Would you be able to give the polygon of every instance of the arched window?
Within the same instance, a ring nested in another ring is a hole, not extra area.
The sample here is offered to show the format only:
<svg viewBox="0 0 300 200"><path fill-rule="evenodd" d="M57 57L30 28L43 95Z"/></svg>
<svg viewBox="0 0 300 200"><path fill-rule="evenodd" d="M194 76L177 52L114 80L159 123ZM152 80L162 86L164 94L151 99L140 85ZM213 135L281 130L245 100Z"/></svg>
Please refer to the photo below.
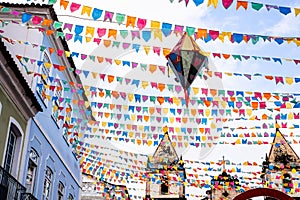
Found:
<svg viewBox="0 0 300 200"><path fill-rule="evenodd" d="M68 199L69 200L74 200L74 198L72 194L69 194Z"/></svg>
<svg viewBox="0 0 300 200"><path fill-rule="evenodd" d="M29 155L28 168L26 178L26 191L29 193L33 194L34 192L36 178L36 174L38 163L39 156L38 156L37 152L33 149L31 149Z"/></svg>
<svg viewBox="0 0 300 200"><path fill-rule="evenodd" d="M52 170L48 167L46 169L44 182L44 186L43 191L44 199L48 200L52 198L49 197L51 196L52 184L53 174Z"/></svg>
<svg viewBox="0 0 300 200"><path fill-rule="evenodd" d="M60 181L58 185L58 200L63 200L64 198L64 192L65 188L63 183Z"/></svg>
<svg viewBox="0 0 300 200"><path fill-rule="evenodd" d="M162 179L161 190L161 194L168 194L169 192L169 188L168 177L167 176L163 176Z"/></svg>

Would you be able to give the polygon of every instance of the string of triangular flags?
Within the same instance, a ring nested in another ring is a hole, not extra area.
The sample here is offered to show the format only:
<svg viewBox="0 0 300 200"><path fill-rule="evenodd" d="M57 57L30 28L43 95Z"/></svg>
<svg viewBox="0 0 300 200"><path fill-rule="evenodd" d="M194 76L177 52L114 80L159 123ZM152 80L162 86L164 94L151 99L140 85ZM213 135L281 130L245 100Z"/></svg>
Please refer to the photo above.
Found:
<svg viewBox="0 0 300 200"><path fill-rule="evenodd" d="M92 175L89 175L88 179L93 182L90 182L95 185L97 193L98 192L102 192L104 197L107 192L102 185L105 183L101 182L104 180L109 182L110 181L114 179L109 179L103 178L103 180L98 180L100 179ZM206 197L206 195L196 194L188 192L186 192L185 195L187 197L192 197L201 198ZM129 192L130 194L131 192L129 191L140 191L144 192L144 190L142 189L136 188L129 185L127 188ZM142 199L145 197L143 196L129 194L130 198L138 199ZM132 181L129 183L139 183L143 184L143 182L141 181ZM210 183L204 180L200 182L206 183ZM123 181L121 181L118 183L127 183ZM209 189L208 185L205 185L205 187L208 187ZM216 187L216 189L221 189L217 187ZM231 189L229 188L229 190L233 190ZM204 184L203 186L204 188Z"/></svg>
<svg viewBox="0 0 300 200"><path fill-rule="evenodd" d="M178 147L188 147L189 144L188 141L202 141L203 144L207 141L216 141L222 138L231 138L237 141L240 140L243 144L247 144L250 138L262 138L275 137L275 133L268 133L269 130L263 129L262 131L259 127L255 127L255 129L249 127L250 132L246 132L244 128L242 133L229 133L241 128L231 128L226 132L222 132L221 133L222 129L218 130L219 134L212 136L209 127L204 129L209 131L204 133L206 134L204 136L203 132L195 132L192 136L191 134L187 135L185 130L183 135L182 132L178 131L176 135L172 135L172 139L175 145L177 144ZM110 140L114 139L117 141L131 142L135 143L136 141L131 139L137 139L145 145L152 145L157 146L161 138L163 138L163 134L157 134L147 133L142 131L140 132L136 130L126 130L122 131L119 129L112 129L114 130L106 129L99 129L99 132L94 134L86 132L80 132L74 131L72 136L77 138L75 142L81 145L85 143L78 139L88 138L93 139L106 139ZM300 136L292 132L287 136L293 138L288 141L291 144L298 144L297 138ZM230 144L230 142L226 142L220 141L219 144ZM98 149L96 144L90 144L91 147ZM262 143L267 144L270 142L259 142L257 143L253 142L253 144L258 144ZM74 139L70 138L70 143L74 143ZM179 130L181 129L186 130L186 128L178 127ZM269 125L273 127L272 123ZM147 140L152 139L151 142ZM258 129L260 131L254 131ZM238 140L234 139L238 137ZM244 139L241 141L240 138ZM150 127L153 128L153 126Z"/></svg>
<svg viewBox="0 0 300 200"><path fill-rule="evenodd" d="M135 172L134 174L130 174L127 172L131 170L126 170L127 173L121 172L122 173L119 172L113 169L107 168L102 168L100 180L104 178L108 178L110 176L112 180L115 175L119 178L121 173L123 174L124 175L128 176L132 176L141 180L146 180L150 178L155 184L158 180L159 182L159 177L152 174L148 174L144 172ZM245 176L239 177L237 178L240 179L242 183L248 183L244 180L262 180L259 176L263 173L259 171L257 172L244 172L239 168L234 168L226 170L225 170L221 168L215 169L211 167L207 168L198 168L188 167L186 168L191 170L191 168L194 172L205 171L214 171L216 172L227 171L231 173L233 172L238 173L246 173L254 175L254 177L249 177ZM194 173L187 172L187 179L183 179L183 183L180 184L188 184L192 182L186 183L184 182L189 178L197 178L193 180L199 180L199 175L200 177L207 176L202 174ZM91 159L87 158L87 161L83 161L83 165L87 164L90 169L91 167L91 162L90 164ZM272 180L281 179L281 175L279 173L277 177L268 178L268 181ZM176 177L174 177L173 181L175 181L179 182L182 180L180 180ZM200 181L204 182L208 182L208 184L215 184L213 183L209 183L208 180L203 180L203 179ZM297 173L295 169L293 167L292 173ZM299 180L298 176L293 178L295 180ZM272 165L271 164L270 169L271 169L276 166ZM115 167L117 166L109 165L109 167ZM212 178L216 177L212 175L209 176L213 176L210 178ZM161 172L160 171L159 169L157 173ZM283 166L278 166L281 167Z"/></svg>
<svg viewBox="0 0 300 200"><path fill-rule="evenodd" d="M241 0L237 0L235 9L237 10L241 8L244 8L246 11L248 8L252 8L255 11L261 11L261 9L265 7L268 10L266 11L275 10L279 11L280 14L287 15L291 13L292 13L293 10L296 17L298 16L300 12L300 8L295 8L284 6L274 5L261 3ZM226 9L230 8L232 6L233 2L233 0L221 0L222 4L221 5ZM208 0L207 3L207 7L212 6L216 9L219 3L219 0ZM204 0L193 0L194 4L197 6L198 6L204 3ZM184 0L186 7L189 4L190 0ZM168 0L172 3L175 1L173 0ZM183 0L178 0L179 3L183 1Z"/></svg>
<svg viewBox="0 0 300 200"><path fill-rule="evenodd" d="M251 40L253 44L259 41L260 37L264 41L274 41L279 44L285 42L289 43L294 42L298 47L300 44L300 39L293 37L266 36L260 35L256 35L240 33L235 33L205 29L179 25L175 25L174 31L172 28L172 24L164 22L162 23L158 21L151 20L151 30L157 35L163 34L167 36L173 31L176 34L182 34L186 31L190 35L194 35L196 39L202 39L207 42L208 41L217 39L217 38L224 41L224 38L228 36L229 41L239 43L243 41L247 43ZM22 23L27 23L30 21L35 25L43 24L47 26L51 25L53 21L39 16L33 16L32 14L24 12L24 13L2 6L1 12L10 13L16 16L22 15ZM138 27L140 30L144 29L148 20L139 18L136 21L136 17L128 16L122 14L116 13L116 21L119 25L122 24L126 17L127 22L126 26ZM98 20L101 16L104 10L83 5L82 8L82 15L86 14L91 17L91 11L94 20ZM74 41L82 41L82 36L80 35L83 30L83 26L78 25L75 31ZM112 22L113 20L114 12L104 11L105 15L103 21L107 21ZM80 9L81 5L73 2L70 5L70 11L74 12L79 9ZM66 11L69 1L65 1L61 0L61 5ZM56 22L56 28L60 28L63 24L60 22ZM48 33L50 34L55 30L49 30ZM95 38L100 42L102 40L99 38ZM93 26L90 30L90 34L93 30ZM196 29L198 30L196 33Z"/></svg>
<svg viewBox="0 0 300 200"><path fill-rule="evenodd" d="M174 92L174 88L178 95L182 91L182 87L180 85L168 84L156 82L146 81L137 79L133 79L115 76L111 74L105 74L90 70L74 69L70 67L65 66L53 63L49 63L38 60L31 58L25 57L18 55L15 56L21 61L28 63L29 59L31 64L36 64L39 66L44 65L47 69L53 68L59 71L67 70L70 71L74 71L78 75L82 74L87 79L91 73L91 78L95 79L99 79L99 80L109 84L117 83L123 85L135 86L137 88L141 88L145 89L148 88L155 89L161 92L167 89L170 91ZM229 77L238 77L236 78L244 77L249 80L253 80L253 77L258 78L263 78L263 80L271 81L275 80L275 84L284 83L291 85L296 84L300 82L300 77L287 77L272 75L265 75L260 73L250 74L246 74L231 72L209 71L205 71L197 76L201 79L207 80L209 78L217 78L222 80L224 76ZM34 76L42 76L46 78L44 74L40 74L38 69L35 71L28 71L27 74L34 74ZM195 94L199 94L199 88L195 87L191 87L191 89ZM97 88L93 86L86 86L87 89L92 87L93 88ZM56 86L51 85L52 88Z"/></svg>
<svg viewBox="0 0 300 200"><path fill-rule="evenodd" d="M168 123L181 123L185 124L189 122L194 123L203 124L207 124L208 121L213 119L216 123L223 121L223 122L237 120L276 120L286 120L299 119L299 113L295 112L290 112L287 114L277 114L274 116L271 114L262 113L261 116L257 115L253 115L253 108L245 109L234 108L232 109L217 108L207 109L193 109L189 110L187 109L181 110L183 109L167 108L143 107L143 113L139 113L142 107L133 105L111 104L105 103L103 109L106 107L109 111L86 111L83 109L74 109L73 112L76 113L84 113L103 119L114 119L128 121L145 122ZM291 106L285 106L288 104L281 104L285 107L280 106L279 108L267 108L264 106L259 108L261 110L270 111L270 112L284 110L290 110L295 108ZM58 119L63 120L65 119L63 111L66 107L62 105L58 106L54 106L52 109L56 111L59 110ZM68 121L80 123L83 119L74 117L66 119ZM124 111L129 113L121 114L117 111L120 109L115 109L115 107L123 108ZM178 117L168 116L161 116L162 110L166 115L169 113L177 116ZM89 120L89 123L95 125L99 125L99 121ZM112 122L103 121L101 125L106 125L111 126ZM70 102L70 99L66 100L60 96L60 102ZM73 104L84 105L77 100L73 100ZM57 101L58 97L52 97L52 102ZM185 115L190 113L195 117L188 117ZM154 115L148 115L155 112L159 114L158 116ZM84 104L86 108L91 106L87 101L88 104ZM178 116L175 111L179 114L183 114L182 116ZM236 113L239 117L233 117ZM294 128L298 127L295 124L293 127ZM287 128L286 125L281 128ZM92 106L92 108L96 108L96 106ZM256 101L251 103L257 103ZM100 105L104 105L101 102ZM255 108L256 111L258 108Z"/></svg>
<svg viewBox="0 0 300 200"><path fill-rule="evenodd" d="M54 52L60 57L64 56L85 60L87 59L93 62L101 63L106 62L110 64L114 63L119 66L120 65L133 68L137 68L138 65L141 69L144 70L148 69L152 74L159 69L164 75L167 70L167 67L154 64L138 63L133 61L127 60L123 60L105 57L98 55L86 54L73 51L67 51L60 49L56 49L49 46L45 46L27 41L18 40L7 37L0 33L0 37L8 42L13 45L17 43L26 45L31 46L35 48L39 48L41 52L42 51L48 50L52 55ZM218 58L227 60L231 58L237 61L246 61L250 59L257 60L267 61L282 64L282 61L291 62L297 65L300 63L299 59L286 58L274 57L257 56L251 55L233 54L212 52L202 52L207 56L211 56L214 58ZM151 47L154 53L163 52L163 56L170 52L170 49L163 47L159 50L157 49L160 47L153 47L143 45L143 48L146 54L148 54ZM110 45L103 45L108 48L111 47L117 47L117 48L121 45L116 43L118 41L106 40L110 42L103 42ZM123 43L122 48L126 49L130 47L130 43ZM137 44L132 44L132 48L136 50L135 52L140 49ZM172 73L172 71L169 72Z"/></svg>
<svg viewBox="0 0 300 200"><path fill-rule="evenodd" d="M81 8L81 14L82 16L86 14L89 18L92 15L93 20L98 20L101 16L104 11L104 16L103 21L107 21L112 22L113 20L114 12L106 11L77 3L61 0L59 5L66 10L70 2L69 10L70 8L71 13L75 12ZM126 20L126 26L138 27L141 31L147 24L147 20L139 18L132 16L128 16L124 14L116 13L115 21L120 25ZM245 39L246 37L248 42L252 35L253 36L256 37L256 35L233 33L231 33L232 37L231 36L230 41L239 43ZM183 33L184 28L186 28L186 32L190 35L194 35L196 28L187 26L179 25L175 25L174 31L176 34ZM162 25L162 31L165 35L169 35L170 32L173 25L169 23L163 22ZM266 38L269 42L273 40L276 41L276 39L283 40L283 41L294 39L290 38L270 36L262 36L262 38ZM160 27L161 22L157 21L151 20L151 30L157 31ZM218 33L219 36L219 31L211 30L213 32ZM230 32L226 32L225 36L226 35ZM299 42L300 44L300 39Z"/></svg>
<svg viewBox="0 0 300 200"><path fill-rule="evenodd" d="M189 136L194 138L194 141L173 141L172 144L174 147L181 148L186 148L190 146L193 146L197 148L212 148L216 145L267 145L272 144L272 142L263 140L264 139L260 139L238 138L233 138L233 140L228 142L228 138L225 140L218 141L216 140L220 137L216 136L212 137L213 136L198 136L194 137L194 136ZM147 146L151 147L154 146L154 147L159 145L160 140L150 139L145 139L131 138L119 136L109 136L101 135L103 136L97 135L91 137L91 135L86 134L88 138L95 139L103 139L103 140L119 142L123 143L134 144L138 146ZM292 139L294 140L289 141L290 144L299 144L300 140ZM217 138L215 139L207 139L209 138ZM201 142L201 139L203 139L203 142Z"/></svg>
<svg viewBox="0 0 300 200"><path fill-rule="evenodd" d="M95 158L98 158L89 154L85 154L88 156L81 159L81 160L83 167L92 169L92 167L96 167L97 165L97 169L102 170L97 172L104 176L114 176L117 171L117 176L121 175L126 177L135 176L133 177L138 178L141 180L145 180L146 178L153 177L153 182L157 182L160 178L152 174L150 174L144 171L137 170L133 170L122 168L118 168L119 166L113 164L109 164L109 162L106 166L104 163L100 162L98 164L98 160L95 165L92 163ZM226 170L221 168L217 168L217 169L212 167L206 168L202 168L186 167L187 170L192 170L197 173L193 173L187 172L188 177L193 178L198 178L199 176L203 176L203 174L198 174L197 171L208 171L221 172ZM225 171L253 175L254 177L246 177L248 176L238 177L242 180L248 180L257 179L261 179L255 176L260 176L261 172L260 171L254 172L245 172L240 169L242 168L232 168ZM164 168L175 168L175 166L172 167L168 166L164 166ZM174 181L181 181L176 177L174 177ZM134 165L131 166L134 167ZM158 172L160 171L159 169Z"/></svg>

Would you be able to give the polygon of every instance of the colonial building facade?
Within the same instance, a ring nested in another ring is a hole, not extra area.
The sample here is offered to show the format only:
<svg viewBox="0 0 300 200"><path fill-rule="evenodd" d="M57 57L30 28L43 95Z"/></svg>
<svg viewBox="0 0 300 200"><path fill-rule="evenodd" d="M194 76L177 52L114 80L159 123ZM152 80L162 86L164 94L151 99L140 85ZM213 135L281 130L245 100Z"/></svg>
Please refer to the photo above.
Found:
<svg viewBox="0 0 300 200"><path fill-rule="evenodd" d="M11 107L10 114L5 114L6 119L2 121L7 125L7 130L1 129L0 146L4 147L0 150L3 168L11 170L13 175L26 188L26 192L38 199L66 199L70 200L80 199L81 183L81 172L78 160L72 150L72 144L78 142L81 129L91 117L88 106L77 102L84 102L88 99L74 87L82 84L79 78L75 73L75 65L72 58L65 56L64 52L69 52L68 45L64 39L48 32L55 31L52 25L42 24L32 20L25 22L25 16L34 16L38 19L47 19L50 24L58 20L52 6L43 5L1 4L8 12L1 12L0 17L3 22L1 36L4 44L20 72L31 89L22 90L33 93L27 101L31 100L31 107L27 108L25 117L13 116L25 109ZM12 149L19 154L12 158L13 162L7 162L6 149L10 149L11 143L20 145ZM16 104L15 100L2 100L1 106L5 112L10 104ZM14 140L10 138L9 133L17 129ZM25 99L21 92L15 94L16 98ZM53 66L64 66L66 70L58 70ZM27 135L21 140L17 137ZM9 125L17 121L16 125ZM1 94L3 98L6 94Z"/></svg>
<svg viewBox="0 0 300 200"><path fill-rule="evenodd" d="M27 130L29 119L42 109L26 81L20 72L16 64L2 41L0 41L0 121L0 161L1 165L0 170L0 199L5 200L20 198L34 199L32 195L26 193L26 189L23 183L22 185L22 166L24 166L24 158L22 152L26 152L26 141L28 140L29 134Z"/></svg>

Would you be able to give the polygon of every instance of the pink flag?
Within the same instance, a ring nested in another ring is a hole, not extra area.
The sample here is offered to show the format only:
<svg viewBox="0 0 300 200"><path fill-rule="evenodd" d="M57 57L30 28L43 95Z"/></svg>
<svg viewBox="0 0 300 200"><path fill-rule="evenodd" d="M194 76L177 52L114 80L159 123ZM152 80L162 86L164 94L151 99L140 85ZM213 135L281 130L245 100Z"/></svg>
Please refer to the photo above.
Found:
<svg viewBox="0 0 300 200"><path fill-rule="evenodd" d="M71 12L75 12L76 11L80 8L81 4L79 4L72 2L71 7L70 5L70 10Z"/></svg>
<svg viewBox="0 0 300 200"><path fill-rule="evenodd" d="M222 2L223 6L227 9L230 7L233 2L233 0L222 0Z"/></svg>

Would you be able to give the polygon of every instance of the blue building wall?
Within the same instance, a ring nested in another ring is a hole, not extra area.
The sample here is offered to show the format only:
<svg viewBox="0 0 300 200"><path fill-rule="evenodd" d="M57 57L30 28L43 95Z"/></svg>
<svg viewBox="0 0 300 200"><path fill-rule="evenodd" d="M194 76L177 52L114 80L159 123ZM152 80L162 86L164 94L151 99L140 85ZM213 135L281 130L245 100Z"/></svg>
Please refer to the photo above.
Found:
<svg viewBox="0 0 300 200"><path fill-rule="evenodd" d="M29 153L31 149L34 149L39 156L36 174L33 194L39 199L43 199L43 190L45 177L45 173L47 166L53 171L53 179L50 199L58 199L58 185L60 181L64 184L65 189L64 194L64 199L67 199L70 193L76 199L80 199L81 169L80 171L79 163L72 151L71 147L68 143L67 138L63 137L64 131L63 125L64 123L64 119L56 121L52 115L53 109L53 104L54 100L52 98L48 101L48 105L44 103L43 99L37 89L34 89L39 102L43 108L43 112L39 112L31 121L29 132L29 137L28 146L26 154L26 160L29 160ZM56 70L51 67L51 74L50 76L60 80L67 80L67 76L65 74L68 70L60 71ZM62 61L54 52L51 56L46 48L47 53L50 57L51 63L58 64ZM45 34L43 41L43 46L50 47L54 46L49 38ZM62 90L62 97L73 99L73 95L71 91L66 91ZM74 112L78 107L77 105L73 105L71 100L72 111L73 109L72 117L81 117L79 112ZM55 91L48 90L50 96L55 95ZM61 117L66 115L65 109L60 112ZM25 165L25 174L27 173L28 161ZM62 83L62 87L70 87L70 85ZM66 106L65 102L61 102L60 106L62 107ZM57 84L53 81L47 83L51 85ZM41 53L40 60L43 60L43 53ZM35 81L38 81L41 77L37 76ZM24 186L26 181L26 175L23 181Z"/></svg>

